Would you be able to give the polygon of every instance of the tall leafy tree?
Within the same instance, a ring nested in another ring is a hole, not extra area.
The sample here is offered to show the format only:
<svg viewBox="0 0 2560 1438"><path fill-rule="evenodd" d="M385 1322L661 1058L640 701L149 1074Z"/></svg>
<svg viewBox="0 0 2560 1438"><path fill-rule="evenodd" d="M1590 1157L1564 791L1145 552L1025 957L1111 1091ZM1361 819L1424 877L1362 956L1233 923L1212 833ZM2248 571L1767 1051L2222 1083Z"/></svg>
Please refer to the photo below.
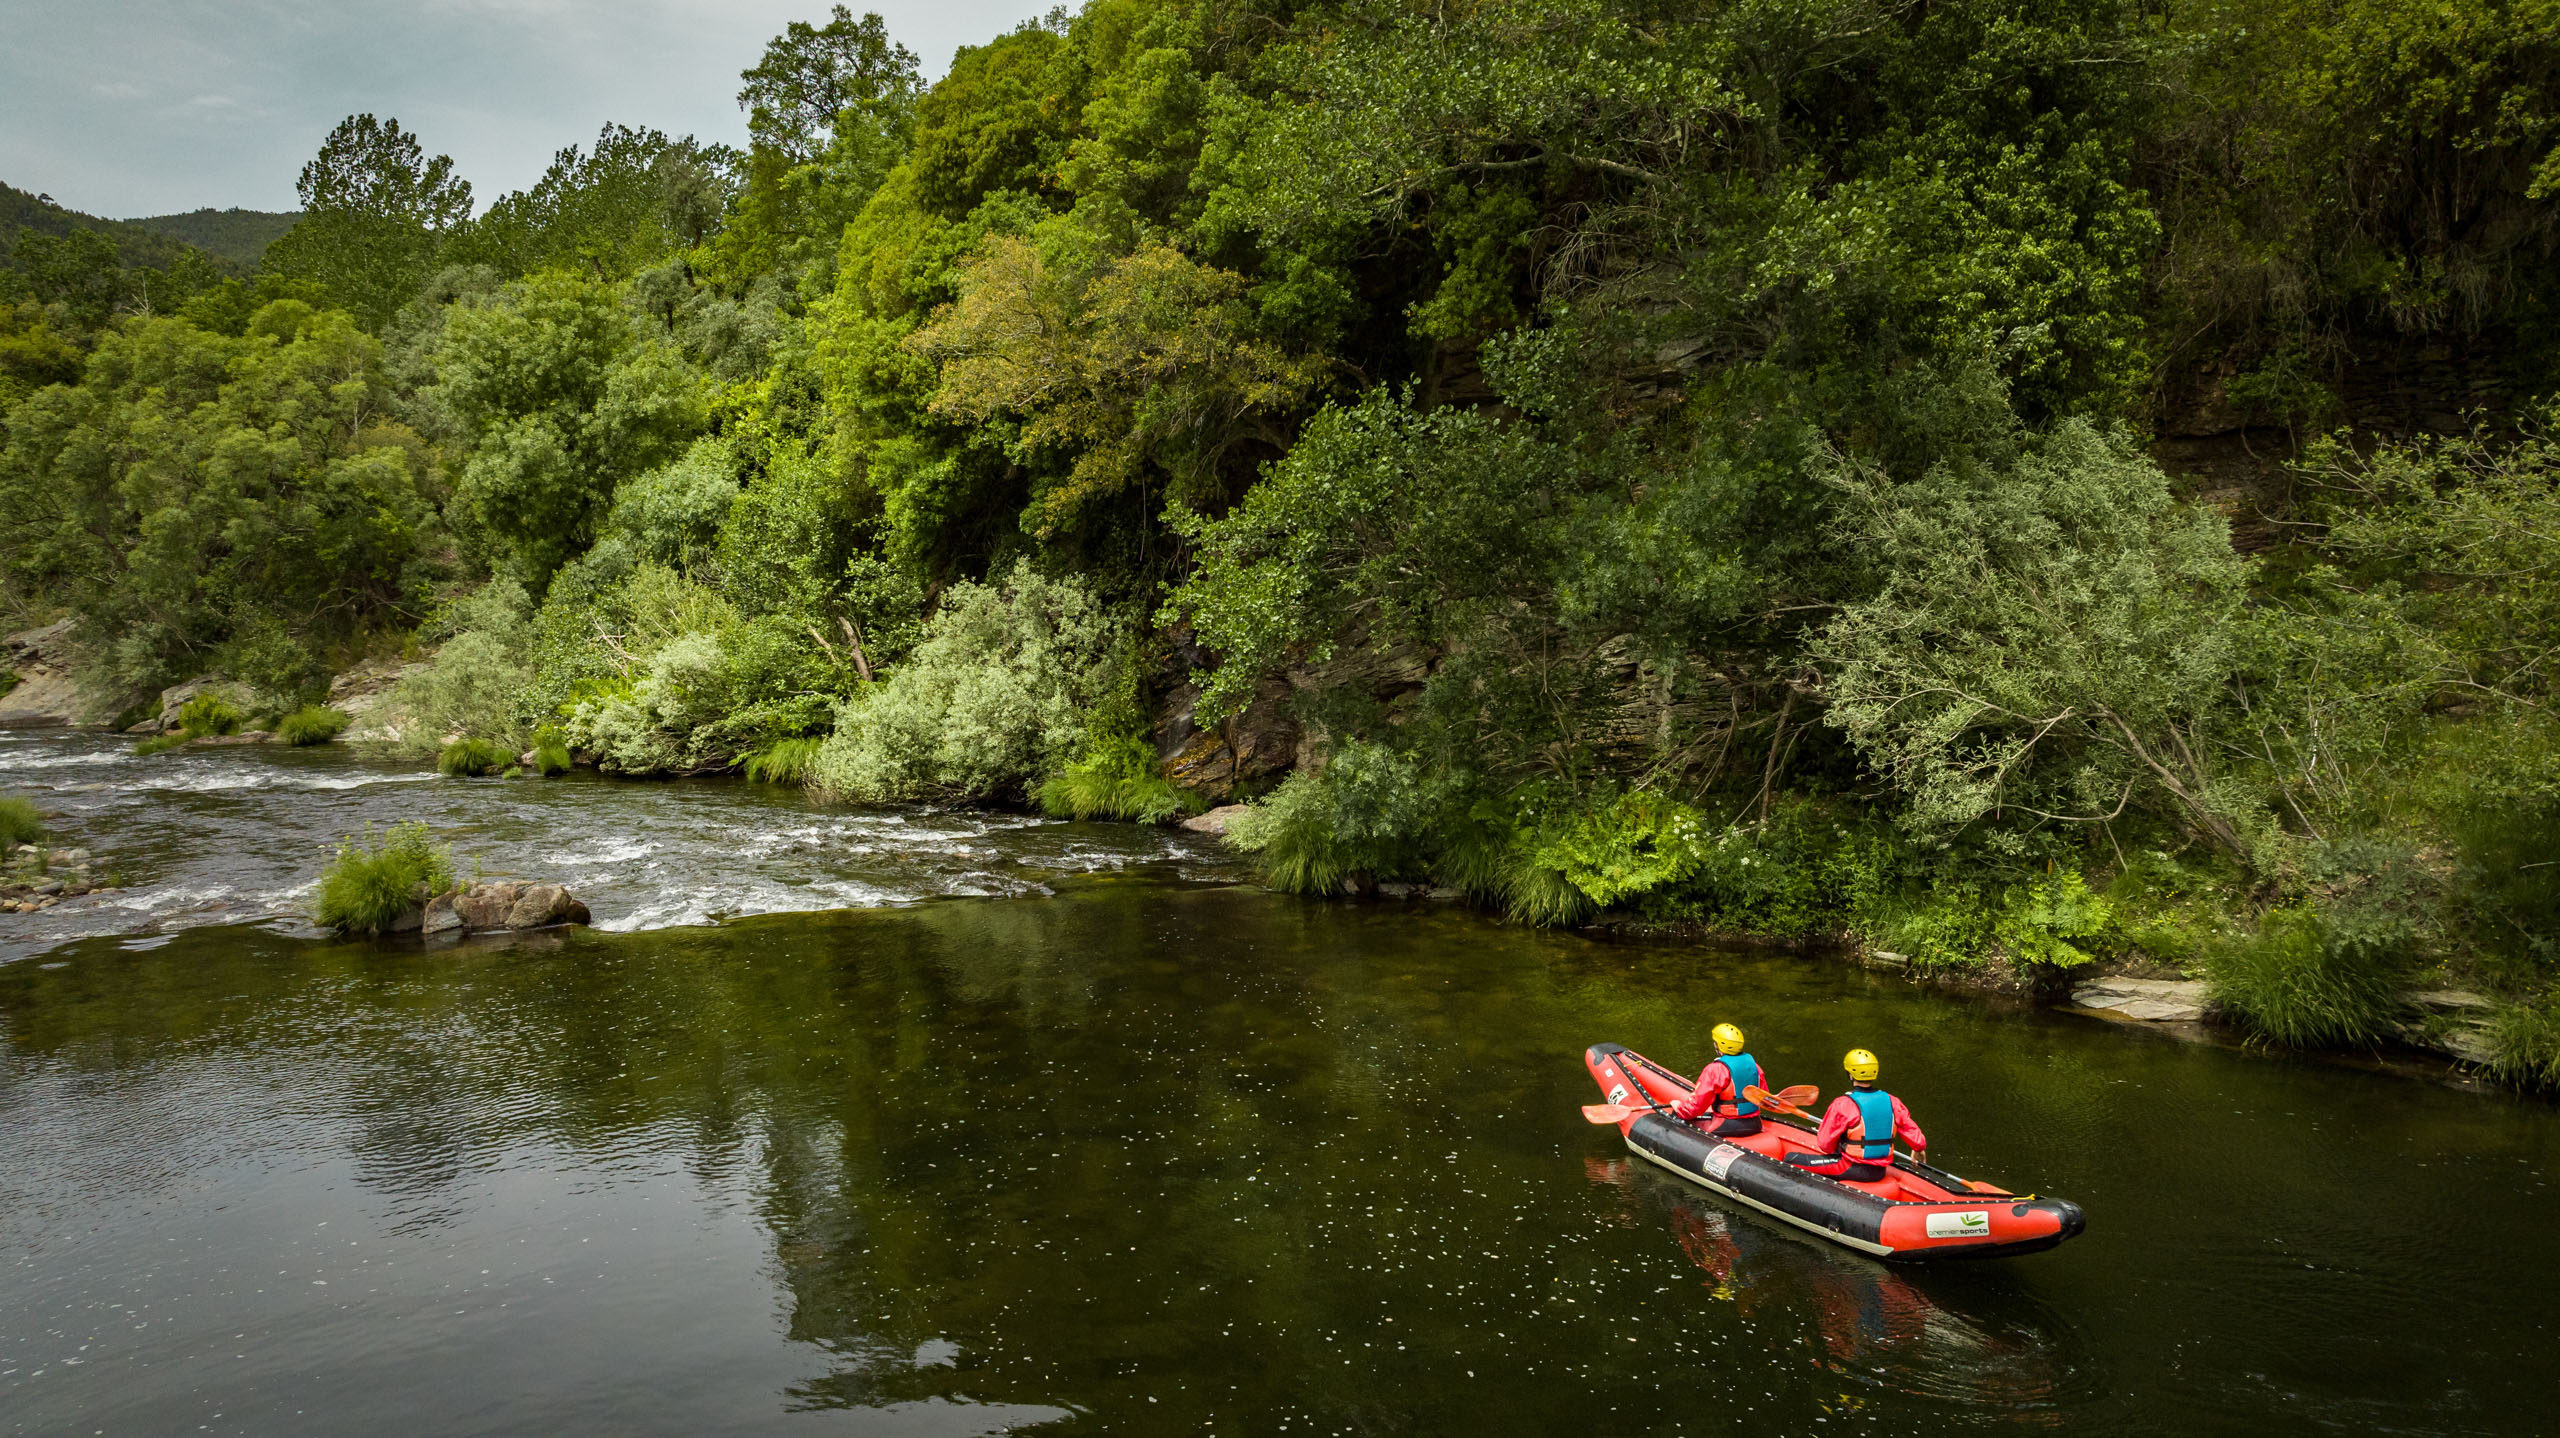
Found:
<svg viewBox="0 0 2560 1438"><path fill-rule="evenodd" d="M846 112L896 107L911 103L920 90L916 55L889 39L885 22L877 13L867 13L857 21L841 3L823 28L795 21L768 44L759 64L743 72L739 103L748 113L751 142L796 164L816 159Z"/></svg>
<svg viewBox="0 0 2560 1438"><path fill-rule="evenodd" d="M425 574L418 561L435 519L425 494L426 446L387 416L391 400L376 343L343 315L287 300L265 305L236 339L170 317L133 320L103 341L80 383L41 390L14 410L0 464L0 566L73 607L96 661L95 676L116 692L154 688L206 670L223 670L285 695L324 686L328 645L394 615L414 620Z"/></svg>
<svg viewBox="0 0 2560 1438"><path fill-rule="evenodd" d="M278 272L315 283L331 302L352 312L366 328L376 330L413 297L436 264L443 246L472 216L472 194L447 155L428 157L418 138L390 120L359 113L339 123L296 181L305 217L271 247L266 263Z"/></svg>

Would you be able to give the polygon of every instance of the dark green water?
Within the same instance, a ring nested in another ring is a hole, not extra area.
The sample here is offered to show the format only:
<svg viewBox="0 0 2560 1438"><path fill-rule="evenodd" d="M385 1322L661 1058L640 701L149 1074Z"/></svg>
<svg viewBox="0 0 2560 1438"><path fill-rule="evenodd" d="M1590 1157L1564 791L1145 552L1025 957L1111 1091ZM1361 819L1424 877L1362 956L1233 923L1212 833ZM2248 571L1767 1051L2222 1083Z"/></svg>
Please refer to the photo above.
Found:
<svg viewBox="0 0 2560 1438"><path fill-rule="evenodd" d="M2560 1261L2550 1186L2560 1135L2553 1109L2328 1065L2148 1039L2088 1021L1931 996L1809 959L1615 947L1503 928L1452 910L1313 905L1141 871L1060 883L1056 893L417 953L205 927L141 952L96 939L0 971L0 1429L29 1433L567 1432L1142 1433L1908 1433L1936 1427L2106 1432L2540 1432L2560 1367L2542 1297ZM1890 1269L1791 1237L1629 1164L1614 1132L1581 1123L1583 1045L1607 1037L1688 1065L1716 1018L1742 1021L1778 1080L1822 1083L1848 1043L1876 1048L1951 1167L2084 1202L2090 1232L2061 1251L1973 1269Z"/></svg>

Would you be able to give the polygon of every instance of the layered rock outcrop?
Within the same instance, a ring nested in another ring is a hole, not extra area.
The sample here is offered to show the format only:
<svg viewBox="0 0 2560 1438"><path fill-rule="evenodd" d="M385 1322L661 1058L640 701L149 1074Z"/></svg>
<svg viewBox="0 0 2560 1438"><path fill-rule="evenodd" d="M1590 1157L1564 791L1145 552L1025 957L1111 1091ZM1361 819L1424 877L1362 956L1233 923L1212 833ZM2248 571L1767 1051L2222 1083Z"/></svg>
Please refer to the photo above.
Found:
<svg viewBox="0 0 2560 1438"><path fill-rule="evenodd" d="M107 723L109 700L88 690L75 679L68 647L74 621L67 619L41 628L11 634L0 640L0 662L16 675L16 682L0 699L0 727L99 727Z"/></svg>

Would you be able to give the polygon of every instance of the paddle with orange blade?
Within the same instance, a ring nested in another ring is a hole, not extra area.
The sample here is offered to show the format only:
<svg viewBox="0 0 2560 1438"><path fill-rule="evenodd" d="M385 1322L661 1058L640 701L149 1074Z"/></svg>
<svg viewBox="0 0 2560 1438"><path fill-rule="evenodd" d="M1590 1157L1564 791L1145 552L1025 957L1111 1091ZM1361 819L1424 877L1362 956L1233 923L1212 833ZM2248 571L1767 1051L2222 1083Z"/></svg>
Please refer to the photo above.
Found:
<svg viewBox="0 0 2560 1438"><path fill-rule="evenodd" d="M1587 1121L1597 1124L1620 1124L1631 1116L1653 1111L1649 1108L1616 1104L1592 1104L1582 1106L1582 1112ZM1779 1096L1771 1096L1755 1087L1746 1089L1744 1096L1753 1103L1768 1107L1778 1107L1774 1099L1803 1103L1810 1102L1819 1094L1813 1085L1799 1085L1782 1090Z"/></svg>
<svg viewBox="0 0 2560 1438"><path fill-rule="evenodd" d="M1753 1103L1776 1112L1815 1122L1820 1121L1802 1106L1818 1098L1818 1091L1813 1085L1797 1085L1773 1094L1756 1086L1747 1086L1743 1092L1744 1098Z"/></svg>

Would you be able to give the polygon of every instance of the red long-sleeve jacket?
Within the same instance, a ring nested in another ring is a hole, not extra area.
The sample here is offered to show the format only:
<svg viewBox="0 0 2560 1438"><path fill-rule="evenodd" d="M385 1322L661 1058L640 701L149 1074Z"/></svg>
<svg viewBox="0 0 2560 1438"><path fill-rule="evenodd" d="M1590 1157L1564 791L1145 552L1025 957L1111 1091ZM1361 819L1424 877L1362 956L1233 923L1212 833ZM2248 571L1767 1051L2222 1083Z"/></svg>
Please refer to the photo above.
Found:
<svg viewBox="0 0 2560 1438"><path fill-rule="evenodd" d="M1710 1062L1701 1073L1690 1095L1677 1102L1673 1108L1674 1115L1685 1121L1694 1120L1711 1111L1719 1102L1736 1106L1744 1100L1734 1084L1731 1072L1721 1057ZM1758 1084L1764 1089L1769 1088L1765 1070Z"/></svg>
<svg viewBox="0 0 2560 1438"><path fill-rule="evenodd" d="M1839 1152L1853 1131L1865 1138L1860 1110L1849 1093L1845 1092L1832 1099L1814 1138L1818 1150L1825 1153ZM1888 1094L1891 1104L1895 1137L1914 1151L1927 1148L1926 1136L1913 1120L1900 1098ZM1864 1149L1852 1156L1862 1162Z"/></svg>

